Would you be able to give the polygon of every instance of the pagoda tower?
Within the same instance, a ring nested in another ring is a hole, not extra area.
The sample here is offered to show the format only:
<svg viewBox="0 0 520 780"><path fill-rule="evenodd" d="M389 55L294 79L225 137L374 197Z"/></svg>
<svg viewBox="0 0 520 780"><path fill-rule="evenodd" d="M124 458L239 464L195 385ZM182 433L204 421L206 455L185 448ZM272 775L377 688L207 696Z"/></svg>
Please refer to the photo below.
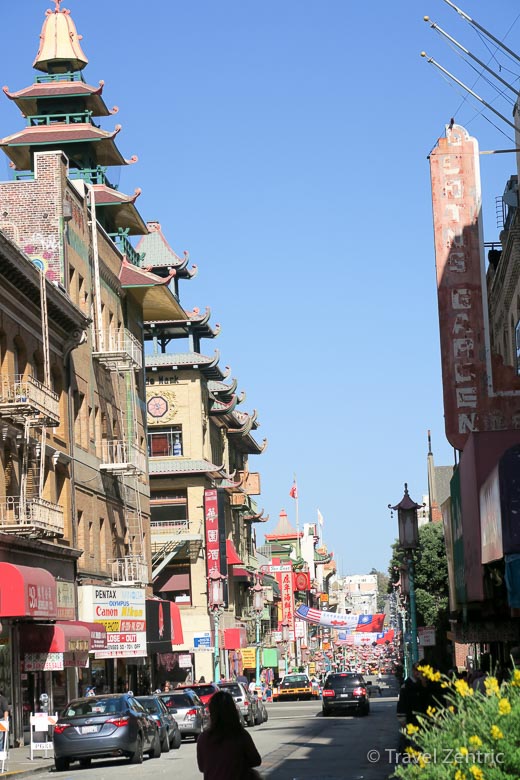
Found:
<svg viewBox="0 0 520 780"><path fill-rule="evenodd" d="M2 88L8 98L16 103L26 120L26 126L21 130L0 140L0 145L11 161L15 179L29 180L35 177L35 154L44 151L63 151L69 160L69 179L81 179L89 185L94 196L97 220L133 265L139 265L139 257L128 240L127 235L141 235L147 233L147 228L135 205L140 189L130 196L119 192L116 186L111 184L107 173L108 167L128 165L137 161L137 156L125 160L114 141L122 127L118 125L111 131L102 130L94 119L117 114L118 108L108 109L102 96L104 84L102 80L97 87L87 84L82 73L89 61L81 48L81 39L68 9L61 8L61 0L55 0L55 10L47 10L40 36L40 44L33 66L38 73L33 84L16 92L11 92L8 87Z"/></svg>

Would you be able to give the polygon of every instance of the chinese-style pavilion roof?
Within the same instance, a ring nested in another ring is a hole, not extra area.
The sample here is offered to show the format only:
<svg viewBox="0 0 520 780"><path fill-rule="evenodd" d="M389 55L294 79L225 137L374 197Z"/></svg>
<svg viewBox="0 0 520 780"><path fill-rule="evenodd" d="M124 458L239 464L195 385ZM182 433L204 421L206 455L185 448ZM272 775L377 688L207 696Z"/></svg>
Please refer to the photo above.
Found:
<svg viewBox="0 0 520 780"><path fill-rule="evenodd" d="M239 401L238 395L233 394L230 400L226 402L226 401L216 399L211 393L210 396L210 402L209 413L213 415L220 415L228 413L234 410Z"/></svg>
<svg viewBox="0 0 520 780"><path fill-rule="evenodd" d="M135 206L135 202L137 198L141 193L140 188L136 189L133 196L126 195L112 188L105 184L94 184L93 188L95 195L96 208L107 207L105 218L107 222L114 232L119 228L128 229L129 235L141 235L146 232L147 228L145 223Z"/></svg>
<svg viewBox="0 0 520 780"><path fill-rule="evenodd" d="M132 265L125 257L120 268L119 278L122 286L141 306L145 317L153 312L169 315L168 319L174 319L174 316L185 317L185 313L175 296L171 292L168 286L169 279L161 277Z"/></svg>
<svg viewBox="0 0 520 780"><path fill-rule="evenodd" d="M238 382L236 378L233 378L230 385L228 385L224 382L216 381L208 381L207 386L209 392L215 395L219 395L223 400L228 400L232 397L235 392L237 388Z"/></svg>
<svg viewBox="0 0 520 780"><path fill-rule="evenodd" d="M33 63L33 67L38 70L49 73L54 73L63 70L81 70L88 64L88 60L82 50L80 43L81 38L78 34L68 9L60 9L61 0L55 0L56 6L54 11L48 10L41 30L39 50Z"/></svg>
<svg viewBox="0 0 520 780"><path fill-rule="evenodd" d="M40 151L39 147L62 149L68 144L75 144L80 143L88 145L95 164L103 166L120 165L126 165L136 161L136 157L127 160L122 156L114 142L115 137L122 128L119 124L113 132L108 132L96 127L90 123L66 123L58 122L52 124L31 126L0 140L0 146L19 170L29 170L31 166L31 150Z"/></svg>
<svg viewBox="0 0 520 780"><path fill-rule="evenodd" d="M220 355L217 349L213 358L197 353L192 352L184 353L164 353L148 355L145 356L145 362L146 368L155 369L170 369L174 370L189 369L193 369L200 370L203 375L210 379L214 379L220 381L224 379L226 375L218 366Z"/></svg>
<svg viewBox="0 0 520 780"><path fill-rule="evenodd" d="M269 521L270 515L264 516L264 508L260 512L251 514L243 514L241 517L242 520L252 522L260 522L264 523Z"/></svg>
<svg viewBox="0 0 520 780"><path fill-rule="evenodd" d="M189 260L189 256L188 252L184 252L184 257L182 260L171 247L167 241L162 231L161 224L157 221L149 221L147 225L149 233L143 236L136 247L137 252L142 253L146 253L146 267L157 268L175 268L177 272L177 278L192 278L196 273L196 266L192 266L191 271L187 267Z"/></svg>
<svg viewBox="0 0 520 780"><path fill-rule="evenodd" d="M333 556L332 553L324 552L320 552L316 549L314 552L314 562L323 564L327 563L331 561Z"/></svg>
<svg viewBox="0 0 520 780"><path fill-rule="evenodd" d="M174 474L206 474L214 478L222 478L224 474L224 470L222 466L218 466L204 459L194 460L176 457L170 458L149 458L149 472L150 476L158 476Z"/></svg>
<svg viewBox="0 0 520 780"><path fill-rule="evenodd" d="M218 323L213 327L209 324L209 320L211 312L208 306L203 314L197 307L191 312L187 312L187 319L172 322L155 320L151 321L145 323L145 339L149 339L160 334L162 338L171 339L184 338L190 335L190 333L196 333L199 338L214 338L219 335L221 329ZM148 256L143 260L143 265L150 269L155 267L147 264ZM142 241L139 241L136 252L142 245ZM176 277L180 273L176 267Z"/></svg>
<svg viewBox="0 0 520 780"><path fill-rule="evenodd" d="M227 428L227 434L233 438L234 445L238 450L254 454L260 454L267 448L267 439L264 438L262 445L258 443L251 434L251 430L256 430L259 426L256 409L252 414L244 412L240 412L235 409L225 420Z"/></svg>
<svg viewBox="0 0 520 780"><path fill-rule="evenodd" d="M91 112L92 116L101 117L117 113L118 109L115 107L109 110L101 96L103 91L104 81L99 81L99 88L87 84L81 79L68 79L38 82L11 94L7 86L2 87L4 92L10 100L14 101L24 116L34 116L41 113L41 108L38 104L41 100L64 98L75 98L82 103L83 109Z"/></svg>
<svg viewBox="0 0 520 780"><path fill-rule="evenodd" d="M266 540L292 539L296 540L298 537L297 530L290 524L286 511L282 510L279 515L279 521L271 534L266 534L265 536ZM299 532L299 536L303 536L302 532Z"/></svg>

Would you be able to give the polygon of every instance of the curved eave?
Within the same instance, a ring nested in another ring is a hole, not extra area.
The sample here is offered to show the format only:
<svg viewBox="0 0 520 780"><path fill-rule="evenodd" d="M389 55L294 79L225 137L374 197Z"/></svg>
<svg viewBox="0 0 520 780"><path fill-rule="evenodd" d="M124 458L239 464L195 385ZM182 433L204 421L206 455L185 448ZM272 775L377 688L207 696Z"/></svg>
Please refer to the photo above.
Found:
<svg viewBox="0 0 520 780"><path fill-rule="evenodd" d="M220 415L228 413L234 410L238 402L238 399L236 395L233 395L230 400L230 401L226 403L216 399L217 398L212 398L212 403L209 409L209 413L212 415Z"/></svg>
<svg viewBox="0 0 520 780"><path fill-rule="evenodd" d="M144 333L145 331L145 338L149 339L155 336L160 332L162 337L174 339L184 338L194 333L200 338L214 338L219 334L208 326L200 327L196 324L184 321L155 320L145 322Z"/></svg>
<svg viewBox="0 0 520 780"><path fill-rule="evenodd" d="M34 116L42 112L38 102L51 99L55 100L64 98L81 100L83 108L91 112L92 116L99 117L108 116L115 113L115 109L110 110L106 105L102 97L103 82L100 82L100 87L96 88L79 81L63 82L58 81L34 84L16 92L11 93L7 87L2 88L8 98L16 104L24 116Z"/></svg>
<svg viewBox="0 0 520 780"><path fill-rule="evenodd" d="M166 285L145 286L129 285L123 285L126 292L142 307L143 315L145 319L158 315L168 319L173 320L177 318L181 319L186 315L178 301Z"/></svg>
<svg viewBox="0 0 520 780"><path fill-rule="evenodd" d="M237 388L238 382L237 378L233 378L230 385L228 385L223 382L212 381L208 382L208 390L212 393L216 395L221 395L225 398L230 398L235 392Z"/></svg>
<svg viewBox="0 0 520 780"><path fill-rule="evenodd" d="M158 269L160 268L167 269L171 267L176 269L178 278L191 278L197 274L197 267L194 265L191 270L187 268L190 259L187 251L183 251L183 258L179 257L169 244L162 231L160 223L156 221L148 221L147 225L149 233L141 239L136 248L138 252L146 254L146 265L151 268Z"/></svg>
<svg viewBox="0 0 520 780"><path fill-rule="evenodd" d="M182 353L170 354L166 353L157 355L145 355L145 363L146 369L154 371L163 370L173 370L177 371L186 370L198 370L208 379L220 381L227 376L226 371L222 371L218 365L220 357L219 351L215 349L215 355L213 359L198 353Z"/></svg>
<svg viewBox="0 0 520 780"><path fill-rule="evenodd" d="M145 223L135 205L135 201L141 190L136 191L135 195L131 197L122 194L115 190L104 185L94 185L93 188L95 193L96 207L105 209L105 218L110 224L109 228L115 228L108 232L115 232L119 227L128 229L130 235L143 235L148 231Z"/></svg>
<svg viewBox="0 0 520 780"><path fill-rule="evenodd" d="M72 144L90 144L92 157L96 165L107 166L119 166L135 162L136 158L127 161L119 151L114 140L121 127L116 128L113 133L106 132L95 127L89 123L80 123L72 125L57 123L52 125L28 127L19 132L0 140L0 146L18 170L28 170L32 168L31 152L56 149L66 152ZM68 157L72 156L69 152Z"/></svg>
<svg viewBox="0 0 520 780"><path fill-rule="evenodd" d="M242 520L252 522L252 523L256 522L260 522L264 523L269 521L270 517L269 515L263 517L264 509L262 509L259 513L251 515L242 515Z"/></svg>
<svg viewBox="0 0 520 780"><path fill-rule="evenodd" d="M194 460L178 458L149 458L149 475L156 477L174 475L206 475L214 479L222 478L222 468L208 461L202 460Z"/></svg>

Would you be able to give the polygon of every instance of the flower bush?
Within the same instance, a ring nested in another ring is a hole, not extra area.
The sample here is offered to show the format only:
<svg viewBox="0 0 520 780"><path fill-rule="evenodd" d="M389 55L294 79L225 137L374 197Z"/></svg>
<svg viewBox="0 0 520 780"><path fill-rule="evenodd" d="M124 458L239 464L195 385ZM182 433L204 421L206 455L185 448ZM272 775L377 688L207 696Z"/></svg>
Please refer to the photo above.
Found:
<svg viewBox="0 0 520 780"><path fill-rule="evenodd" d="M440 692L444 699L444 706L430 706L425 716L418 716L419 726L410 724L402 731L412 743L401 756L401 760L392 777L407 780L418 778L422 780L518 780L520 776L520 670L515 669L510 680L501 684L495 677L488 676L484 682L485 693L475 692L464 680L452 679L441 675L425 664L421 669L422 673Z"/></svg>

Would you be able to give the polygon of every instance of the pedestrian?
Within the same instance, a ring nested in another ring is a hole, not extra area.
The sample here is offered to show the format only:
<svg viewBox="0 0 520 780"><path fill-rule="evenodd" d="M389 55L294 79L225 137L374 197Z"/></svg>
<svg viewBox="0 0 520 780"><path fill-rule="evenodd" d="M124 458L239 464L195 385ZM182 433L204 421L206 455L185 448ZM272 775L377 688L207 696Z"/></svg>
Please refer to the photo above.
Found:
<svg viewBox="0 0 520 780"><path fill-rule="evenodd" d="M9 705L6 697L5 697L2 689L0 689L0 714L3 720L8 721L9 719ZM6 731L2 731L0 734L0 752L5 750Z"/></svg>
<svg viewBox="0 0 520 780"><path fill-rule="evenodd" d="M425 661L416 661L412 667L411 674L406 679L401 687L397 707L397 717L402 727L411 725L416 727L418 724L417 715L425 714L428 707L432 704L431 692L428 686L426 678L419 672L419 667L424 665ZM402 752L413 742L401 732L400 737L399 751Z"/></svg>
<svg viewBox="0 0 520 780"><path fill-rule="evenodd" d="M171 685L169 681L166 681L164 684L164 692L170 692L171 690Z"/></svg>
<svg viewBox="0 0 520 780"><path fill-rule="evenodd" d="M231 694L224 690L220 690L213 695L208 704L210 716L210 725L199 737L197 741L197 759L198 767L203 776L204 780L244 780L260 776L253 768L260 765L262 760L250 735L240 723L238 710Z"/></svg>
<svg viewBox="0 0 520 780"><path fill-rule="evenodd" d="M206 680L205 682L205 677L206 676L202 675L199 680L199 684L205 684Z"/></svg>

